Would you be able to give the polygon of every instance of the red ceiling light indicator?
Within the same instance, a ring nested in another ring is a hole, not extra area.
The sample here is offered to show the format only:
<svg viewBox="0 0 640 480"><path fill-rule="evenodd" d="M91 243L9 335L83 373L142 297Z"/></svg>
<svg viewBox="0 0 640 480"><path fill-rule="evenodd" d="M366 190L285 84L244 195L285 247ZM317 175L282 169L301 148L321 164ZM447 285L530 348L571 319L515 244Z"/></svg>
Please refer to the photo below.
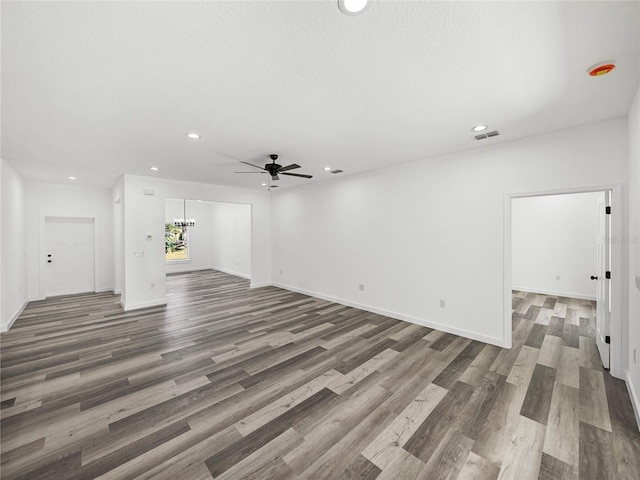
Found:
<svg viewBox="0 0 640 480"><path fill-rule="evenodd" d="M615 65L611 63L605 63L603 64L598 64L590 68L589 73L590 76L595 77L605 75L611 72L615 67Z"/></svg>

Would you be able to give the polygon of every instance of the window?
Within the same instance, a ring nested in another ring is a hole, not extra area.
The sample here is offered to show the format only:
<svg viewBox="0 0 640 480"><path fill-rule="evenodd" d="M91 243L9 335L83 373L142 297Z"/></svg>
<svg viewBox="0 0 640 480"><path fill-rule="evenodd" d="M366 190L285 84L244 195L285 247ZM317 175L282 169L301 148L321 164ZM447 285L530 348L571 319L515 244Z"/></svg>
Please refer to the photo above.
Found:
<svg viewBox="0 0 640 480"><path fill-rule="evenodd" d="M184 260L188 260L188 236L186 227L177 226L170 223L165 223L165 257L166 261Z"/></svg>

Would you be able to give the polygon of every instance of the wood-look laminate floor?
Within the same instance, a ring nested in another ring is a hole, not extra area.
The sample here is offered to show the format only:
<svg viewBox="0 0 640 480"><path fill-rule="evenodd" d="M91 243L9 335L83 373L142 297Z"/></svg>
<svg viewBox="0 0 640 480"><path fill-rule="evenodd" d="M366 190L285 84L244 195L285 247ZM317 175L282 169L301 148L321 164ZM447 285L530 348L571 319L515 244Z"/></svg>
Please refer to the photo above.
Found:
<svg viewBox="0 0 640 480"><path fill-rule="evenodd" d="M250 290L246 280L213 271L168 276L168 306L124 313L115 295L101 294L64 297L29 304L10 332L1 336L1 479L203 479L515 479L640 479L640 440L624 382L611 378L600 366L594 339L593 303L514 291L513 349L508 350L271 287Z"/></svg>

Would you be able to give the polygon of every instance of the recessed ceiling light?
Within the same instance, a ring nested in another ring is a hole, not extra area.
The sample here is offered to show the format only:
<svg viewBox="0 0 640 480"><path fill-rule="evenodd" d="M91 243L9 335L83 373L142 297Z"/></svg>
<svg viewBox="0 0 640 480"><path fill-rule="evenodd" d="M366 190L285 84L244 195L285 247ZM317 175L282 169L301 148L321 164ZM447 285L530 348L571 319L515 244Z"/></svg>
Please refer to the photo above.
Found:
<svg viewBox="0 0 640 480"><path fill-rule="evenodd" d="M153 166L149 168L151 169L149 170L155 171L159 171L159 168L154 166Z"/></svg>
<svg viewBox="0 0 640 480"><path fill-rule="evenodd" d="M188 137L192 139L200 139L200 135L196 133L191 132L186 134L187 136Z"/></svg>
<svg viewBox="0 0 640 480"><path fill-rule="evenodd" d="M487 129L488 128L487 125L479 124L481 125L477 125L472 128L472 131L477 132L483 131Z"/></svg>
<svg viewBox="0 0 640 480"><path fill-rule="evenodd" d="M324 167L324 171L331 171L331 167L327 166L328 167Z"/></svg>
<svg viewBox="0 0 640 480"><path fill-rule="evenodd" d="M338 0L338 6L341 12L347 15L357 15L361 14L368 8L369 4L368 0Z"/></svg>
<svg viewBox="0 0 640 480"><path fill-rule="evenodd" d="M261 183L261 186L267 186L267 184L265 183Z"/></svg>
<svg viewBox="0 0 640 480"><path fill-rule="evenodd" d="M68 176L68 179L71 180L77 180L77 177L73 176Z"/></svg>

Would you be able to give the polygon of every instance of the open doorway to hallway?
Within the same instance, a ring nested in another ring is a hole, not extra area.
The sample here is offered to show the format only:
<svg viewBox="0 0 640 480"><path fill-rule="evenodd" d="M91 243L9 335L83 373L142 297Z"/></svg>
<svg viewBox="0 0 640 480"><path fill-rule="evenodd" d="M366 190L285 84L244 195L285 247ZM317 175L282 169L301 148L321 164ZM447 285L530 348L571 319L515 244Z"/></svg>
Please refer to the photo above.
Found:
<svg viewBox="0 0 640 480"><path fill-rule="evenodd" d="M564 329L563 344L574 344L572 330L595 320L595 341L604 367L609 368L609 356L610 278L608 274L611 257L610 253L608 207L610 203L610 191L530 196L512 199L511 206L511 268L512 290L534 294L533 305L539 310L527 313L536 316L535 323L540 326L549 326L552 319L557 322L562 318ZM549 295L548 301L558 305L548 308L536 301L535 295ZM524 314L526 303L514 308L514 315Z"/></svg>

